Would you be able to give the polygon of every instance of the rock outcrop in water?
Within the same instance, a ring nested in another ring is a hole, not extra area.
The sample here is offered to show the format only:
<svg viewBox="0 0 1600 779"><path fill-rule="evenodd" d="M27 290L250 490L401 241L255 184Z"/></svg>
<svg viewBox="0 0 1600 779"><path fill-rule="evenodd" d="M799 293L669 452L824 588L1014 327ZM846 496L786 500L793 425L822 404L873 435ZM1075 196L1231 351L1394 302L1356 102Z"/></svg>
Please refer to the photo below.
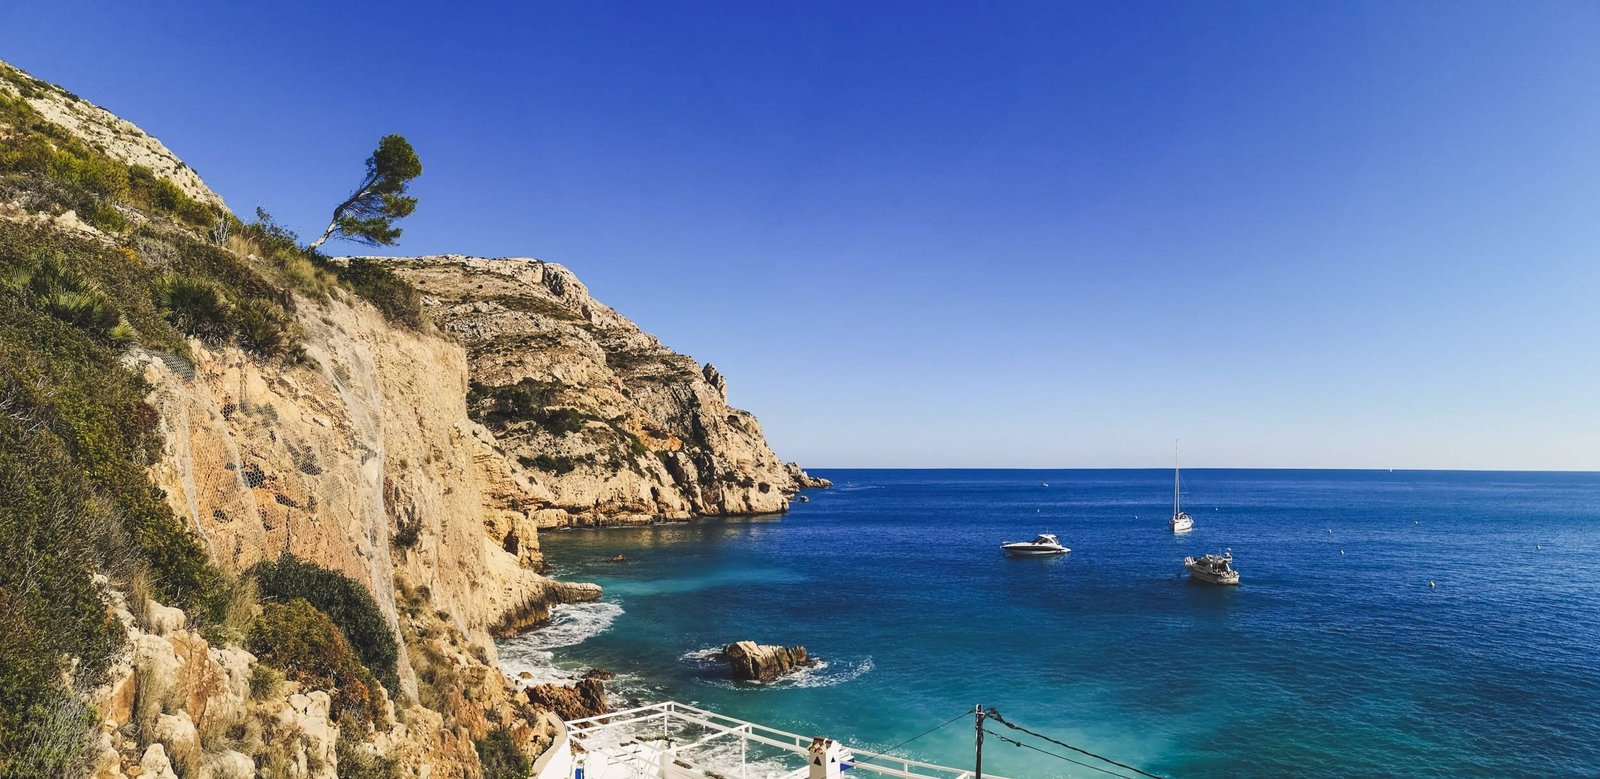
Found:
<svg viewBox="0 0 1600 779"><path fill-rule="evenodd" d="M605 699L604 681L613 678L613 674L599 669L590 671L572 685L541 684L526 688L526 698L534 705L555 712L561 719L568 721L598 716L610 712Z"/></svg>
<svg viewBox="0 0 1600 779"><path fill-rule="evenodd" d="M737 680L766 682L774 680L795 670L816 663L815 658L810 658L803 646L760 645L752 641L741 641L724 646L721 657L729 663L731 675Z"/></svg>

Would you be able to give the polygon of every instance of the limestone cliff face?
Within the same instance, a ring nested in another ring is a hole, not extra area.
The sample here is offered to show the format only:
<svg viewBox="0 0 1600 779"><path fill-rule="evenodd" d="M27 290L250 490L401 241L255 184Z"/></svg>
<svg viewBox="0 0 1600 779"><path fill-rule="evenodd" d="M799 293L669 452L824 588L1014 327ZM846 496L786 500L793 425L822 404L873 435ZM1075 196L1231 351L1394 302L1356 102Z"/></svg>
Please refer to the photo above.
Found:
<svg viewBox="0 0 1600 779"><path fill-rule="evenodd" d="M495 727L506 728L517 748L535 754L554 732L553 712L533 709L497 666L493 638L534 626L559 602L597 598L596 586L558 582L540 574L539 527L785 510L796 490L825 484L773 455L754 416L727 405L726 381L716 369L675 353L591 296L569 270L544 262L446 256L384 261L423 292L432 322L418 329L395 324L343 286L324 293L283 286L297 347L292 357L262 358L223 341L188 340L186 355L126 347L121 360L145 379L163 444L150 478L225 573L288 553L343 573L369 589L397 638L399 690L387 690L391 716L367 733L348 733L330 719L327 694L295 688L256 689L262 665L233 638L211 643L182 614L138 595L135 607L107 580L101 586L128 642L108 684L87 699L101 720L92 775L105 778L273 776L331 777L339 774L337 744L392 759L406 775L471 779L482 773L473 744ZM0 90L108 157L146 169L197 202L221 208L224 202L158 140L98 107L1 64ZM159 241L148 251L127 246L139 229L183 234L264 273L282 273L225 234L119 205L131 228L95 228L70 211L46 211L36 190L0 190L0 219L47 225L114 248L156 273Z"/></svg>
<svg viewBox="0 0 1600 779"><path fill-rule="evenodd" d="M775 456L753 414L728 406L726 380L715 367L674 352L609 307L595 300L571 271L560 265L529 259L486 259L452 255L382 260L423 292L426 306L441 329L467 346L474 416L489 425L529 485L534 518L540 527L685 518L702 515L782 512L799 488L826 485Z"/></svg>
<svg viewBox="0 0 1600 779"><path fill-rule="evenodd" d="M154 474L177 513L190 519L218 561L237 571L287 552L340 571L368 585L394 617L394 577L429 590L436 607L453 615L461 632L484 644L502 626L538 618L551 602L588 595L587 589L555 582L538 574L537 535L522 507L527 489L498 450L491 434L466 417L466 362L460 347L438 338L392 327L371 307L338 300L319 305L302 303L306 361L303 365L264 364L236 348L216 349L193 341L194 364L160 354L136 353L129 358L146 372L167 444Z"/></svg>
<svg viewBox="0 0 1600 779"><path fill-rule="evenodd" d="M530 512L537 489L467 410L468 364L464 347L426 327L420 331L392 324L370 305L340 287L326 297L295 294L292 310L300 357L262 359L233 346L190 339L187 357L135 348L125 351L123 362L146 379L164 445L149 475L177 515L187 521L222 571L237 573L254 563L288 553L346 574L371 590L399 643L399 689L387 691L395 713L371 733L347 733L330 720L327 695L288 684L269 692L251 691L257 660L235 642L212 646L180 611L148 602L130 609L110 582L100 584L128 638L109 685L86 698L101 723L89 773L100 778L253 776L332 777L340 774L335 742L394 760L404 775L474 779L482 774L473 743L497 727L506 729L517 748L536 755L554 734L554 714L534 710L497 666L492 637L536 625L556 602L596 598L598 587L554 581L541 575L537 533ZM1 64L0 93L26 101L41 119L68 130L103 155L145 168L199 202L220 206L223 200L158 141L102 109ZM69 213L46 213L27 190L0 191L0 219L49 225L113 247L128 238L100 232ZM161 230L194 232L184 224L150 224L152 217L128 211L129 222ZM266 268L266 260L226 246L248 264Z"/></svg>

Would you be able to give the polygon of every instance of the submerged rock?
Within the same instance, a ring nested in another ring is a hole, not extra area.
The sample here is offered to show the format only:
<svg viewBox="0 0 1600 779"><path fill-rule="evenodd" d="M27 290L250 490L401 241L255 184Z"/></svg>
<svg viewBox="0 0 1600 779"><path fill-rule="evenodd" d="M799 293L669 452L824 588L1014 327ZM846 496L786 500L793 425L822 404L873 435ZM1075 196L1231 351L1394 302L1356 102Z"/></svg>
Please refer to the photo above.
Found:
<svg viewBox="0 0 1600 779"><path fill-rule="evenodd" d="M722 652L722 658L728 662L734 679L752 681L770 681L789 673L796 669L814 664L817 660L809 657L804 646L759 645L752 641L740 641L725 646Z"/></svg>

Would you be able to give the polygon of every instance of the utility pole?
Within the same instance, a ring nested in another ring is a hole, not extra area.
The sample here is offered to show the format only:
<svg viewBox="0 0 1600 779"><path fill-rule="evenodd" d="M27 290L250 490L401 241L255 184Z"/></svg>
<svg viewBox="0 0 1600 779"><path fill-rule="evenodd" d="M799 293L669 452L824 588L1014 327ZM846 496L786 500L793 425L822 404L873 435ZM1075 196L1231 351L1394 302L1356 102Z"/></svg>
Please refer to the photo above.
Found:
<svg viewBox="0 0 1600 779"><path fill-rule="evenodd" d="M982 779L982 754L984 735L983 723L986 716L982 705L978 703L975 707L975 735L976 739L975 746L975 779Z"/></svg>

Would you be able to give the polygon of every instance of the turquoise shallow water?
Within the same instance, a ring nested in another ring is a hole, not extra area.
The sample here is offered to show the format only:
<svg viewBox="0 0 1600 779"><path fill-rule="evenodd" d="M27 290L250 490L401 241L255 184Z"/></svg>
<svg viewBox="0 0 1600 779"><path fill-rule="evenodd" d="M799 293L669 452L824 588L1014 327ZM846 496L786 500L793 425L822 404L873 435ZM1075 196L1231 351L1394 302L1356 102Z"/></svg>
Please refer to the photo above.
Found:
<svg viewBox="0 0 1600 779"><path fill-rule="evenodd" d="M837 483L783 517L545 533L544 551L558 576L604 584L604 602L561 609L553 625L501 645L507 669L538 668L541 677L597 665L619 672L616 701L679 699L777 727L883 748L895 744L982 702L1021 724L1156 773L1174 776L1600 776L1600 474L1186 470L1185 499L1197 528L1180 538L1167 531L1170 471L823 471ZM796 680L768 686L733 685L704 659L705 651L737 639L803 644L829 664ZM1012 777L1104 776L1049 757L990 741L985 770ZM1231 546L1244 581L1237 590L1194 584L1182 572L1183 556ZM911 743L904 755L954 765L971 765L970 719ZM997 543L1054 531L1075 551L1063 558L1007 559Z"/></svg>

